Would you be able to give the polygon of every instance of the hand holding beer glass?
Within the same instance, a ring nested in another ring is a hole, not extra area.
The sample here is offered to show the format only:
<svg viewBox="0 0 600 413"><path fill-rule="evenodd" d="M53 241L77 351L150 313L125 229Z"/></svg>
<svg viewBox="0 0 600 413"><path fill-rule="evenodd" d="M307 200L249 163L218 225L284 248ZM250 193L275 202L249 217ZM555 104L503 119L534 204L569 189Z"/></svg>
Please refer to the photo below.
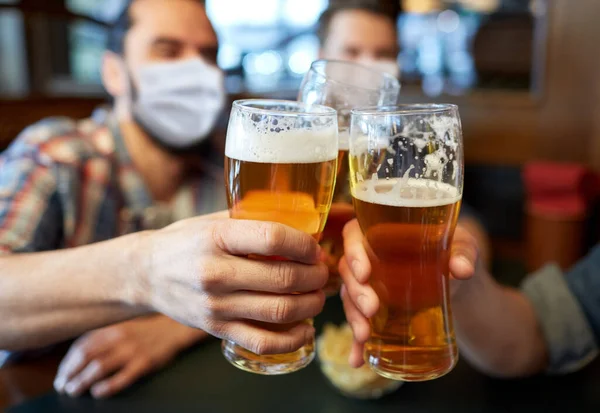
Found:
<svg viewBox="0 0 600 413"><path fill-rule="evenodd" d="M330 279L325 289L329 293L337 293L341 284L338 271L338 262L343 253L342 228L355 215L351 205L352 199L349 192L348 161L348 144L350 121L350 112L354 107L377 106L387 106L396 104L399 96L400 85L397 79L391 75L371 69L356 63L331 60L320 60L313 62L302 83L299 93L298 100L306 104L317 104L329 106L337 110L338 114L339 142L339 151L338 172L334 195L334 201L336 205L335 215L330 216L324 231L322 240L320 244L328 254L328 265L330 273Z"/></svg>
<svg viewBox="0 0 600 413"><path fill-rule="evenodd" d="M463 183L463 162L461 126L457 107L453 105L407 105L392 107L352 110L350 145L350 183L357 219L364 236L364 244L371 266L370 283L379 299L379 308L370 320L370 335L364 350L365 361L383 377L405 381L418 381L434 379L447 373L454 367L458 358L449 299L449 270L450 248L460 208Z"/></svg>
<svg viewBox="0 0 600 413"><path fill-rule="evenodd" d="M267 100L245 100L234 102L227 132L225 171L230 217L240 219L278 222L312 235L317 241L320 237L331 205L336 176L338 149L338 131L336 111L328 107L287 101ZM240 369L261 374L283 374L298 370L309 364L314 358L314 336L303 347L293 353L272 355L259 355L245 349L230 341L224 341L222 347L225 358ZM265 323L256 326L263 329L283 331L291 329L294 325L276 325ZM284 257L250 257L256 259L284 260Z"/></svg>

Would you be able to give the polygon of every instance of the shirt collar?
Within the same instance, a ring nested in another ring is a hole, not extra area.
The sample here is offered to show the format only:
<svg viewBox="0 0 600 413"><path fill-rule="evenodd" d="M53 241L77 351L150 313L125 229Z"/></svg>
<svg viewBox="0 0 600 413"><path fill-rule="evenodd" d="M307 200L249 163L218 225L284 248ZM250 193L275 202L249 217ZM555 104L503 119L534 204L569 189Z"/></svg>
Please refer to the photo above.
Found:
<svg viewBox="0 0 600 413"><path fill-rule="evenodd" d="M121 219L126 221L134 227L141 229L158 229L170 224L175 220L194 216L197 205L197 201L194 197L193 185L188 182L181 187L172 205L154 202L141 176L136 169L127 148L118 122L114 114L109 114L106 118L106 123L109 131L113 138L115 158L118 164L119 181L125 204Z"/></svg>

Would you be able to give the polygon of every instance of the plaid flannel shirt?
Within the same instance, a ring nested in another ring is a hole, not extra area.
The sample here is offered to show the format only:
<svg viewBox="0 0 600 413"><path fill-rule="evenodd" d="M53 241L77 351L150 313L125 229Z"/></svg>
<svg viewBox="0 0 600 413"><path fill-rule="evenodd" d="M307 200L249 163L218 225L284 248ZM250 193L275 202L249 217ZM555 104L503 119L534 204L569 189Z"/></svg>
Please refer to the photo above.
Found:
<svg viewBox="0 0 600 413"><path fill-rule="evenodd" d="M197 178L182 187L175 200L169 205L155 203L150 196L141 177L133 166L114 118L107 116L99 123L92 119L76 121L65 118L48 119L26 129L0 157L0 254L44 251L75 247L106 240L143 229L159 228L179 219L227 208L222 173L218 170Z"/></svg>

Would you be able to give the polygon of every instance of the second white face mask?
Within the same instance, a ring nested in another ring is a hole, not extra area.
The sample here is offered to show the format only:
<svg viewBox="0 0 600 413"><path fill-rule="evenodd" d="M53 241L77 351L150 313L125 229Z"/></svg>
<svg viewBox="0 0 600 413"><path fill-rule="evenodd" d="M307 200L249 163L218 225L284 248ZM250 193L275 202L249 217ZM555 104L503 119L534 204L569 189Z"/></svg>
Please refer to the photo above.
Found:
<svg viewBox="0 0 600 413"><path fill-rule="evenodd" d="M166 146L177 149L184 149L198 144L207 138L214 127L225 103L224 77L221 70L199 58L193 58L185 61L153 64L143 67L138 73L139 86L137 99L133 103L133 113L135 118L147 132Z"/></svg>

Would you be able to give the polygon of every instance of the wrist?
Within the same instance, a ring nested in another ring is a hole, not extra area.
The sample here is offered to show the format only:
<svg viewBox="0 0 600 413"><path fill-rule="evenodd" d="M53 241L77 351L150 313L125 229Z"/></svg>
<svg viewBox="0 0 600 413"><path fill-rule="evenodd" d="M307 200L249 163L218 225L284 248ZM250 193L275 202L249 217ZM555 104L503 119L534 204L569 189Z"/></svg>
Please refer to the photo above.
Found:
<svg viewBox="0 0 600 413"><path fill-rule="evenodd" d="M149 278L148 265L148 256L145 244L150 232L139 232L119 238L121 245L121 261L117 271L117 276L120 280L122 286L119 298L123 303L136 308L145 313L152 311L152 301Z"/></svg>

